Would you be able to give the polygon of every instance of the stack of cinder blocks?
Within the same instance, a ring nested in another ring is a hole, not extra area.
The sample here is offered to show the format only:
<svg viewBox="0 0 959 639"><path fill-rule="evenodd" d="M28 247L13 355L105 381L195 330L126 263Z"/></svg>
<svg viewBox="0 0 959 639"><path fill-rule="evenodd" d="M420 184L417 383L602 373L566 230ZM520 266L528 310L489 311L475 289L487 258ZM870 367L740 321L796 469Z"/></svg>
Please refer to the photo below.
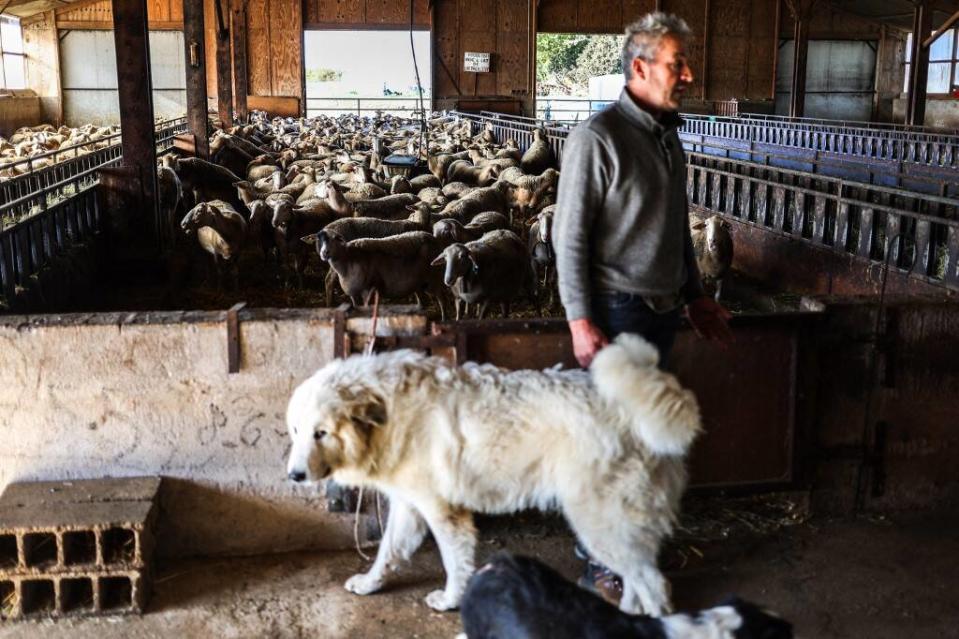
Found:
<svg viewBox="0 0 959 639"><path fill-rule="evenodd" d="M160 477L18 483L11 484L0 498L0 620L7 620L101 614L141 613L144 609L150 585L154 539L153 531Z"/></svg>

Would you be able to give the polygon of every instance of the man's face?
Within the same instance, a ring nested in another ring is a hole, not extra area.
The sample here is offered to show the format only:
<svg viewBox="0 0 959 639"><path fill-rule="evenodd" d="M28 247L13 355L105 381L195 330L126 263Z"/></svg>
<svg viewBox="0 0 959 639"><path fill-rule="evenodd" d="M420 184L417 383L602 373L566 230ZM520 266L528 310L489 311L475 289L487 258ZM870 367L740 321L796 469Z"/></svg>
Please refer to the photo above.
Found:
<svg viewBox="0 0 959 639"><path fill-rule="evenodd" d="M630 81L631 86L635 85L636 91L650 107L663 111L675 111L679 109L684 93L693 80L693 73L687 62L687 58L683 41L679 38L668 34L662 38L655 58L651 62L637 58L633 60L633 77Z"/></svg>

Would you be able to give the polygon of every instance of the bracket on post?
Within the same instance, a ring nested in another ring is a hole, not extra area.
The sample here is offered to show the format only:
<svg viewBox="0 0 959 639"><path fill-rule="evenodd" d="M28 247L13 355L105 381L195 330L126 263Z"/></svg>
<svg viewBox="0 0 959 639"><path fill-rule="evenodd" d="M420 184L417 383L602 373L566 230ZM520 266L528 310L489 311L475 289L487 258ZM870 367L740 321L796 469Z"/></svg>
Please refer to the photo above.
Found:
<svg viewBox="0 0 959 639"><path fill-rule="evenodd" d="M228 373L233 374L238 373L240 369L239 317L238 312L246 306L246 302L239 302L231 307L226 314L227 340L228 368Z"/></svg>

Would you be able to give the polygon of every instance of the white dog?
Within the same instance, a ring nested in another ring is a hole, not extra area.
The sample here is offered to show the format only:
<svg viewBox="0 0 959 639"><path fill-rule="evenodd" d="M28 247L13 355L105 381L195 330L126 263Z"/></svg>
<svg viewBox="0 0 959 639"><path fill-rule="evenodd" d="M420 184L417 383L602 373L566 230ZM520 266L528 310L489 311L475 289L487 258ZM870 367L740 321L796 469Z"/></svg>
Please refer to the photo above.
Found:
<svg viewBox="0 0 959 639"><path fill-rule="evenodd" d="M590 371L510 371L489 365L452 366L444 360L405 350L374 356L355 356L328 364L294 390L286 415L292 443L287 472L294 481L315 481L331 476L344 485L373 487L390 498L389 520L374 563L368 573L352 576L344 586L353 593L368 594L381 589L387 576L414 553L430 529L438 543L447 577L445 589L430 593L426 602L437 611L457 608L473 569L476 535L471 512L504 513L534 507L542 509L559 506L588 553L624 578L621 610L658 615L670 610L667 584L655 563L662 538L672 530L686 478L683 456L700 430L700 415L694 396L671 375L658 370L656 349L636 335L623 335L596 356Z"/></svg>

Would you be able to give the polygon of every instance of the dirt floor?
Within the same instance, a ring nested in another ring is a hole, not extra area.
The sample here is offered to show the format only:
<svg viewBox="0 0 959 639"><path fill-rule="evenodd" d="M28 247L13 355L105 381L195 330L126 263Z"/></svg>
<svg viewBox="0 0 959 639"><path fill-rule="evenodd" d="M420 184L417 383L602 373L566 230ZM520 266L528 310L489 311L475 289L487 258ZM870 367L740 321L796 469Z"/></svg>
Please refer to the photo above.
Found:
<svg viewBox="0 0 959 639"><path fill-rule="evenodd" d="M957 637L959 624L959 513L806 520L795 513L780 511L781 523L773 525L774 513L746 517L725 507L714 517L687 525L664 552L663 563L672 582L675 605L682 610L710 606L732 593L763 603L793 621L799 638L923 639ZM383 593L367 597L353 596L341 587L344 580L367 564L355 552L290 554L236 559L206 559L162 564L147 615L139 616L0 624L0 638L82 638L195 637L436 638L451 639L460 629L456 613L432 613L421 600L443 582L437 549L430 542L416 556L412 565ZM573 540L556 520L527 520L506 519L482 522L481 558L503 548L540 557L574 578L581 566L572 553Z"/></svg>

